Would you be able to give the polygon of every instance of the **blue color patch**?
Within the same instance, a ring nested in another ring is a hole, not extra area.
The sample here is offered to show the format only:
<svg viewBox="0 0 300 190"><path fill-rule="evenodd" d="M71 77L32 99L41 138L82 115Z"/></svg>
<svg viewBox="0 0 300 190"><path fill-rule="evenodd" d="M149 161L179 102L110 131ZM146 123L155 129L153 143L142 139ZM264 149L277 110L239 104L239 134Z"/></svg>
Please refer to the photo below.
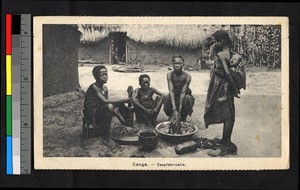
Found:
<svg viewBox="0 0 300 190"><path fill-rule="evenodd" d="M6 136L6 174L13 174L13 170L12 155L12 136Z"/></svg>

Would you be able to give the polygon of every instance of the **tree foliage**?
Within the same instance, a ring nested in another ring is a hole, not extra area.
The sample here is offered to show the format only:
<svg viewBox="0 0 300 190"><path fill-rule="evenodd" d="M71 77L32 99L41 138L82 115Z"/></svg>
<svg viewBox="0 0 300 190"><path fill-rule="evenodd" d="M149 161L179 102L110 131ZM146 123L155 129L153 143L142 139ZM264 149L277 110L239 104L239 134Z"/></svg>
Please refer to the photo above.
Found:
<svg viewBox="0 0 300 190"><path fill-rule="evenodd" d="M230 30L231 38L233 41L233 50L239 53L243 54L246 61L249 65L266 67L271 68L281 68L281 29L279 25L240 25L238 26L231 26Z"/></svg>

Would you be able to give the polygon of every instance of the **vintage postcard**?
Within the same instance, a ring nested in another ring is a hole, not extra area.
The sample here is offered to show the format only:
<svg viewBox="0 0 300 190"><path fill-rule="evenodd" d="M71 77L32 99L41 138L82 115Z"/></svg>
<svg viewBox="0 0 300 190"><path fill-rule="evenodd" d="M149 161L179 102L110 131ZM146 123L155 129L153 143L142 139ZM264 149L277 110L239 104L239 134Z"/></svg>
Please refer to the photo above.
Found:
<svg viewBox="0 0 300 190"><path fill-rule="evenodd" d="M49 16L33 18L34 73L34 169L129 170L280 170L289 168L289 26L287 17L88 17Z"/></svg>

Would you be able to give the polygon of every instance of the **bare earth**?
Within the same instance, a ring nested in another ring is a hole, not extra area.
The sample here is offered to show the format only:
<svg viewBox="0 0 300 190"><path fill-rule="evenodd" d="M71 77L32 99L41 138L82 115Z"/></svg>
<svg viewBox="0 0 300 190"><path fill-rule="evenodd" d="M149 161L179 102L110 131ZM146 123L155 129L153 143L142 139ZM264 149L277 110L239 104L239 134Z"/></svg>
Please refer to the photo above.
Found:
<svg viewBox="0 0 300 190"><path fill-rule="evenodd" d="M236 121L232 136L232 141L238 146L238 154L234 157L280 157L281 153L281 98L280 94L281 80L281 75L280 70L272 71L255 71L253 69L247 71L247 90L242 90L240 99L235 99L236 113ZM114 149L109 148L103 144L100 137L96 137L85 140L81 139L82 127L82 112L84 98L83 94L77 91L53 96L44 99L44 124L43 128L44 156L49 157L106 157L110 156L125 157L135 156L154 157L178 157L175 152L175 145L159 139L159 143L156 149L151 152L144 152L140 150L138 146L121 145ZM209 70L191 71L192 79L191 88L196 99L192 117L188 117L187 121L196 125L199 129L195 135L200 137L213 138L217 137L220 138L222 134L222 125L212 125L207 129L204 128L204 124L203 117L206 95L209 82ZM138 85L138 76L143 73L121 73L112 71L112 66L108 66L109 70L109 80L107 84L109 91L109 96L111 99L127 97L126 89L130 85L137 89ZM167 69L161 69L154 72L146 72L151 78L151 85L164 93L167 93L167 86L166 79ZM86 66L81 66L79 69L80 86L85 90L94 80L91 72L94 67ZM199 149L195 152L181 156L190 157L209 157L207 154L208 150L203 150ZM167 117L162 109L158 117L158 122L166 121ZM112 131L119 126L118 120L113 117ZM141 129L148 127L143 125L134 124Z"/></svg>

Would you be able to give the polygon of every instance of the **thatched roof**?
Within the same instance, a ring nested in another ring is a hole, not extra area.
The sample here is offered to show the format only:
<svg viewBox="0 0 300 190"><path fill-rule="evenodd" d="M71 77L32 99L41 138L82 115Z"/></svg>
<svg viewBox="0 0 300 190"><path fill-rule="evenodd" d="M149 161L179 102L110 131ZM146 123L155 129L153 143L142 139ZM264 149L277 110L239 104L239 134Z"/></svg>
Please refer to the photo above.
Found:
<svg viewBox="0 0 300 190"><path fill-rule="evenodd" d="M78 26L78 30L82 33L81 38L81 43L91 43L95 42L100 41L109 35L110 32L126 32L128 37L136 41L141 42L146 44L151 43L163 43L163 44L175 47L186 47L193 48L200 47L204 39L208 37L214 32L219 29L229 30L229 25L224 26L218 25L100 25L82 24Z"/></svg>

